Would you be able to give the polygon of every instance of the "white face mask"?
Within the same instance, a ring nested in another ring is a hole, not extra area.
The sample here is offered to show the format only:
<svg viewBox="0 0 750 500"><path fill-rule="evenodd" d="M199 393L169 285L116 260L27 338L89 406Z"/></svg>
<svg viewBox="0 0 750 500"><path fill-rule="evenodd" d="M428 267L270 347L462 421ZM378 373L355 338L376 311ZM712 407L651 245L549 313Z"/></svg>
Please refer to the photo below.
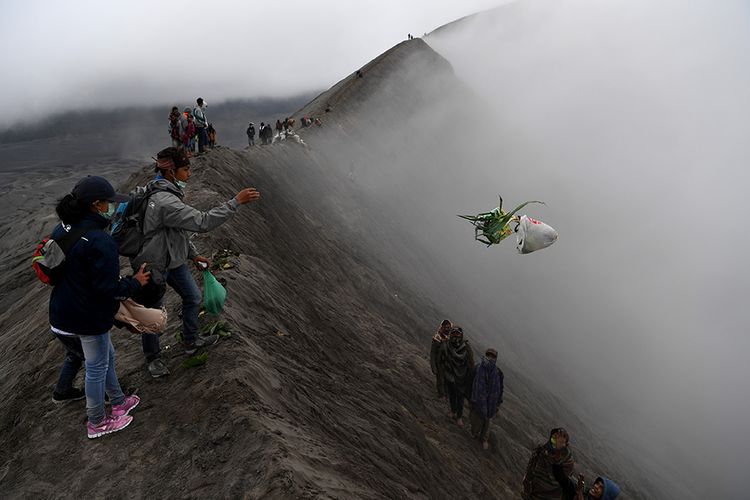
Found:
<svg viewBox="0 0 750 500"><path fill-rule="evenodd" d="M186 188L187 184L185 181L176 180L175 183L179 189L183 190Z"/></svg>

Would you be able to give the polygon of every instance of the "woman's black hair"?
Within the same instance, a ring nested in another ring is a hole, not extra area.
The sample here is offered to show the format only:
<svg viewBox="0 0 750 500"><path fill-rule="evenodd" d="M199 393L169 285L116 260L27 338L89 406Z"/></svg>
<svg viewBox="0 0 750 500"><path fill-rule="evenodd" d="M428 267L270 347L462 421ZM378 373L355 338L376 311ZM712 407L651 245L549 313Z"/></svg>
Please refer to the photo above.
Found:
<svg viewBox="0 0 750 500"><path fill-rule="evenodd" d="M83 219L86 214L90 212L90 206L81 202L71 194L67 194L57 202L56 212L60 219L66 224L74 224Z"/></svg>

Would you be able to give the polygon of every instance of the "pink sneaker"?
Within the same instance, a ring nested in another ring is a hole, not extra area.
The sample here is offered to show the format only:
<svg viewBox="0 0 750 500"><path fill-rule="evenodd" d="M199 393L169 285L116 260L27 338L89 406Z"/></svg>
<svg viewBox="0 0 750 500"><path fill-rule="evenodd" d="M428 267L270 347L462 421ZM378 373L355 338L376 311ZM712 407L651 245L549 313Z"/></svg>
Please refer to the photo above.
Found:
<svg viewBox="0 0 750 500"><path fill-rule="evenodd" d="M120 417L128 415L130 411L136 407L140 403L140 398L134 394L126 397L122 404L118 405L113 405L111 411L111 417Z"/></svg>
<svg viewBox="0 0 750 500"><path fill-rule="evenodd" d="M126 415L122 417L113 417L107 416L98 425L94 425L90 422L87 423L88 438L91 439L97 438L112 433L117 432L125 428L132 422L133 418L134 417Z"/></svg>

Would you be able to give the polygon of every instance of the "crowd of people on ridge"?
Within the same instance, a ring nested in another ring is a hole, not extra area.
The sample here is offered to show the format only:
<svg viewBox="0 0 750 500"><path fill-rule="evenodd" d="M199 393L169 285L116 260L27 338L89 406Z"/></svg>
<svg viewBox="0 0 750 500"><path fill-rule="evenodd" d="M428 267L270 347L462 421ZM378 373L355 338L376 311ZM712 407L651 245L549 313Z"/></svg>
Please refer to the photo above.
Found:
<svg viewBox="0 0 750 500"><path fill-rule="evenodd" d="M216 146L216 131L212 123L208 122L206 114L207 103L200 96L196 101L197 105L193 108L185 107L181 114L177 106L173 106L169 115L169 126L168 131L173 147L185 150L191 157L196 151L196 144L199 154L203 153L208 149Z"/></svg>
<svg viewBox="0 0 750 500"><path fill-rule="evenodd" d="M470 434L474 439L478 439L484 450L490 449L490 435L493 420L496 416L503 401L504 374L497 365L498 351L493 348L486 349L480 362L475 364L473 350L465 336L462 327L453 325L450 320L444 319L431 339L430 356L430 366L435 378L435 387L438 398L448 403L450 419L459 427L464 427L463 415L465 403L469 403ZM573 474L574 462L567 431L562 428L554 428L550 433L549 440L534 449L530 458L523 481L522 497L527 500L613 500L619 495L620 487L607 477L599 476L586 492L583 474L579 474L575 481L569 477Z"/></svg>
<svg viewBox="0 0 750 500"><path fill-rule="evenodd" d="M291 117L287 117L282 120L278 118L274 126L269 123L261 122L257 134L258 138L261 142L261 146L271 144L275 141L287 139L291 136L296 137L294 130L296 119ZM250 122L246 130L246 134L248 139L248 146L251 147L255 145L256 129L254 123ZM322 123L319 118L312 118L308 116L304 116L300 119L300 123L303 128L314 124L321 127ZM326 108L327 113L331 108Z"/></svg>

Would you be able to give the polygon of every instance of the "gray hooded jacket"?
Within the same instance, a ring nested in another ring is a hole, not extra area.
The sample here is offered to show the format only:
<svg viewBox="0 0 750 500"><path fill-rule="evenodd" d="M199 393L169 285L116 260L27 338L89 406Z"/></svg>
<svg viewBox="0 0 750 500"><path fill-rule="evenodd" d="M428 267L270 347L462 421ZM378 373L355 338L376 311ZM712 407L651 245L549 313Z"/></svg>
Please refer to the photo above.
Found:
<svg viewBox="0 0 750 500"><path fill-rule="evenodd" d="M198 254L189 238L189 232L207 232L216 228L231 218L236 212L239 205L234 198L206 212L195 209L181 201L185 193L173 183L162 178L151 182L150 186L159 190L149 197L143 221L144 240L142 250L130 263L135 270L145 261L152 272L151 279L156 284L164 284L164 271L179 267Z"/></svg>

